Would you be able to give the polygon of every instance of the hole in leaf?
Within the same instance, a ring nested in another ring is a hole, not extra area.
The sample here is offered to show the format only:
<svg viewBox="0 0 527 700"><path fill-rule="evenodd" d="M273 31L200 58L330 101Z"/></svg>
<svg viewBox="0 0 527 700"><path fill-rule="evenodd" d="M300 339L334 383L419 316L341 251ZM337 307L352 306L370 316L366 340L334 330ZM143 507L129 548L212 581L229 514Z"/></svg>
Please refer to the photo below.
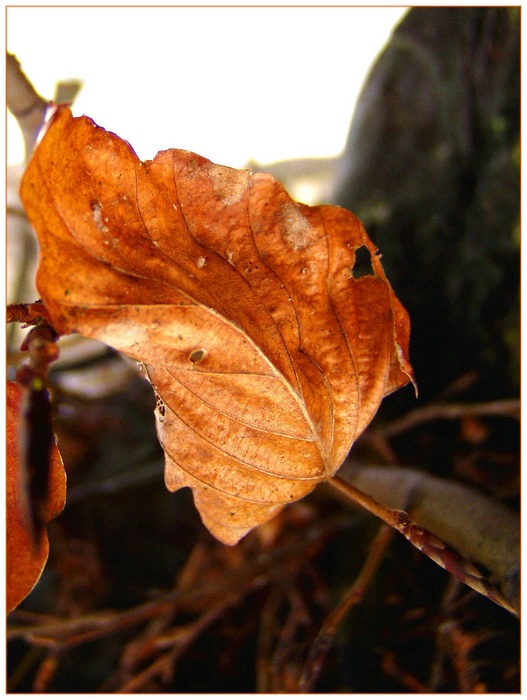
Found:
<svg viewBox="0 0 527 700"><path fill-rule="evenodd" d="M368 248L363 245L355 251L355 262L352 271L352 276L356 279L365 276L375 274L372 263L371 254Z"/></svg>
<svg viewBox="0 0 527 700"><path fill-rule="evenodd" d="M207 352L203 349L195 349L190 353L189 357L190 361L194 363L198 363L202 360L206 353Z"/></svg>

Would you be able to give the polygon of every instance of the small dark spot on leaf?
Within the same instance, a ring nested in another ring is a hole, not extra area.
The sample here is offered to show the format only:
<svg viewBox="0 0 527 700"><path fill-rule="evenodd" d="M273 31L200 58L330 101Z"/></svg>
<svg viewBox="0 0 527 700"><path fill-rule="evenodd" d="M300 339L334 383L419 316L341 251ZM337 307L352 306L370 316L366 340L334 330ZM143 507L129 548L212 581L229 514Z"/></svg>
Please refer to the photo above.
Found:
<svg viewBox="0 0 527 700"><path fill-rule="evenodd" d="M353 278L357 279L364 276L375 274L372 263L371 254L368 248L363 245L355 251L355 262L352 271Z"/></svg>
<svg viewBox="0 0 527 700"><path fill-rule="evenodd" d="M198 363L202 360L206 353L205 349L201 349L196 349L191 352L189 356L190 361L194 363Z"/></svg>

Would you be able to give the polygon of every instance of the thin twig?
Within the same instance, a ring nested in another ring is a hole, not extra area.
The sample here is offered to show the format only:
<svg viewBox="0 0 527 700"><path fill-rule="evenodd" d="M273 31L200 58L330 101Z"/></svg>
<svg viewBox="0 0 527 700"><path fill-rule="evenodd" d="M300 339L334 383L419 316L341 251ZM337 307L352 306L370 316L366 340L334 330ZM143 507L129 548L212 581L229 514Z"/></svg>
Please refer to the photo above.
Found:
<svg viewBox="0 0 527 700"><path fill-rule="evenodd" d="M169 647L169 652L159 657L148 667L125 683L117 692L122 693L137 692L149 680L164 672L166 674L168 667L173 672L176 661L180 657L205 629L211 625L224 611L238 602L244 591L240 590L236 593L229 592L220 603L208 607L204 614L194 622L183 627L177 627L165 633L154 641L154 647L161 650Z"/></svg>
<svg viewBox="0 0 527 700"><path fill-rule="evenodd" d="M505 416L517 419L520 418L521 403L519 399L505 399L495 401L472 403L434 403L409 412L400 418L393 421L369 433L379 434L386 438L391 438L424 423L436 420L451 420L473 415L486 416Z"/></svg>
<svg viewBox="0 0 527 700"><path fill-rule="evenodd" d="M61 655L63 650L57 648L48 652L38 667L33 683L32 690L33 693L46 693L51 682L57 671Z"/></svg>
<svg viewBox="0 0 527 700"><path fill-rule="evenodd" d="M400 669L397 664L395 654L391 651L382 653L381 668L385 675L394 679L402 685L408 688L413 693L425 694L429 692L427 686L422 683L413 675Z"/></svg>
<svg viewBox="0 0 527 700"><path fill-rule="evenodd" d="M387 547L393 535L394 530L384 524L379 530L370 547L367 558L357 578L340 604L326 619L313 643L299 683L299 693L310 693L320 673L325 658L334 641L339 624L350 609L361 601L365 591L378 569L383 559Z"/></svg>
<svg viewBox="0 0 527 700"><path fill-rule="evenodd" d="M291 650L294 646L294 641L302 621L306 619L300 593L294 587L290 586L286 591L286 598L289 604L289 611L284 623L280 627L278 633L278 640L270 661L270 674L272 681L272 685L271 692L278 693L285 693L290 692L288 680L288 674L284 673L284 669L290 667Z"/></svg>
<svg viewBox="0 0 527 700"><path fill-rule="evenodd" d="M276 631L278 627L277 617L279 608L283 601L284 595L284 591L281 586L273 588L260 613L260 618L256 664L256 692L260 694L273 692L272 674L273 670L271 663L273 639L277 635Z"/></svg>

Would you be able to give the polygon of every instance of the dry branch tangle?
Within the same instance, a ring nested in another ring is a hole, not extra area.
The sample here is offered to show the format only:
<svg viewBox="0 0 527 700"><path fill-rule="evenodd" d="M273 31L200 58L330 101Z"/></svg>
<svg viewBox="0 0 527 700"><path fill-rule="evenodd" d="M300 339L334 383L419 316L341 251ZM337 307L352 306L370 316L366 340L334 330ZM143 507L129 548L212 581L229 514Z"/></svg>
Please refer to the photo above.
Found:
<svg viewBox="0 0 527 700"><path fill-rule="evenodd" d="M287 503L306 495L316 484L335 473L355 440L372 418L383 397L412 379L408 359L409 319L385 277L375 249L357 218L339 207L309 207L293 202L282 186L270 176L218 166L188 151L170 150L159 153L153 161L140 162L129 144L85 118L74 119L68 109L59 107L23 179L22 198L39 238L41 254L37 285L55 328L61 333L77 332L103 341L143 362L159 397L157 416L159 436L166 454L166 484L171 491L190 485L205 525L223 542L234 544L254 526L269 519ZM364 245L370 252L374 274L353 278L355 251Z"/></svg>

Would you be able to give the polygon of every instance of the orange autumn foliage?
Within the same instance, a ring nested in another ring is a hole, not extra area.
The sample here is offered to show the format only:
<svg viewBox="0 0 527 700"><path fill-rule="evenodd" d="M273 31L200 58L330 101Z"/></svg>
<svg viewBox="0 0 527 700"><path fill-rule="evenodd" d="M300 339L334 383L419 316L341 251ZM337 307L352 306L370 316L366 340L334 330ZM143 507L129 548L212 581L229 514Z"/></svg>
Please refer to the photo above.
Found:
<svg viewBox="0 0 527 700"><path fill-rule="evenodd" d="M171 491L190 485L204 523L219 540L232 545L256 525L264 523L287 504L302 497L337 471L352 445L371 420L383 397L412 380L412 371L408 360L409 318L386 279L375 247L354 214L339 207L296 204L270 175L218 166L195 154L174 149L161 152L151 161L141 162L128 143L85 118L73 118L67 107L58 108L28 167L20 190L24 205L38 236L41 252L37 284L52 323L60 334L76 332L102 341L142 362L158 397L157 428L166 457L165 481ZM359 274L355 264L358 249L370 259L368 274Z"/></svg>
<svg viewBox="0 0 527 700"><path fill-rule="evenodd" d="M48 557L49 549L48 538L44 525L37 535L37 542L34 541L27 504L24 500L26 492L25 477L20 452L19 440L22 399L22 388L14 382L7 382L6 389L7 402L6 415L6 596L7 613L15 608L31 591L39 579ZM51 455L49 485L44 520L48 521L56 517L64 509L66 494L66 476L58 449L54 445Z"/></svg>

